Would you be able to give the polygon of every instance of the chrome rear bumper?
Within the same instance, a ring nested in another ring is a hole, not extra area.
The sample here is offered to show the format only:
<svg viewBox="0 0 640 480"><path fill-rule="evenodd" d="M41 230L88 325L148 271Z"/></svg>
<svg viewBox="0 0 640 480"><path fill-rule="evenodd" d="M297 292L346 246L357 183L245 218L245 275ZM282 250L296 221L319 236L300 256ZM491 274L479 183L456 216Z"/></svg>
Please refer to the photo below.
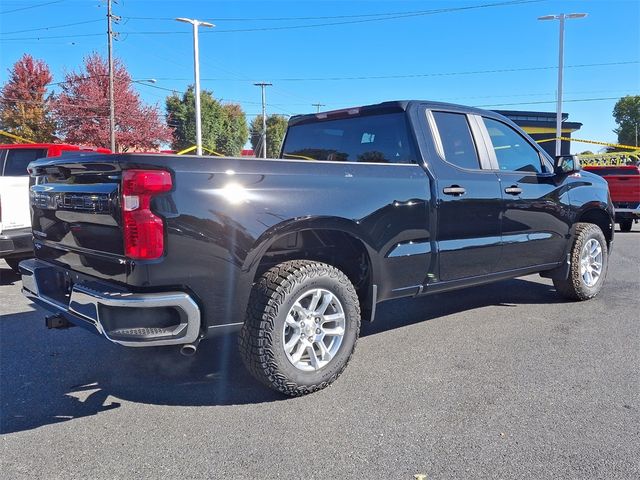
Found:
<svg viewBox="0 0 640 480"><path fill-rule="evenodd" d="M615 211L616 214L621 213L630 213L636 215L640 215L640 207L638 208L616 208Z"/></svg>
<svg viewBox="0 0 640 480"><path fill-rule="evenodd" d="M22 276L23 294L45 308L68 319L75 324L81 323L85 326L93 327L95 332L120 345L135 347L172 345L182 345L196 341L200 334L201 318L200 309L191 296L184 292L135 293L109 289L108 284L87 285L78 283L72 285L65 281L62 272L50 264L37 259L22 261L19 266ZM163 325L154 324L158 318L165 317L175 321L165 321Z"/></svg>

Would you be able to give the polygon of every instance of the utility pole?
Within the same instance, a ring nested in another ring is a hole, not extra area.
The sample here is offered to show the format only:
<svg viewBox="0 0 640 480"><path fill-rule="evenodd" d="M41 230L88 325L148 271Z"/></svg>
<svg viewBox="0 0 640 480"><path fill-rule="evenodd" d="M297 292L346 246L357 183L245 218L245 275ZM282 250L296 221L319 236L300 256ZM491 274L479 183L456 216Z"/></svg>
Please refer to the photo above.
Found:
<svg viewBox="0 0 640 480"><path fill-rule="evenodd" d="M113 54L113 45L112 45L114 33L112 29L112 20L114 16L112 14L112 0L107 0L107 23L108 31L107 29L108 37L108 65L109 87L109 120L110 142L110 148L113 153L116 153L115 126L115 114L114 91L114 77Z"/></svg>
<svg viewBox="0 0 640 480"><path fill-rule="evenodd" d="M564 56L564 37L565 19L577 19L586 17L587 13L576 13L566 14L562 13L557 15L550 15L539 17L538 20L559 20L560 27L559 30L559 51L558 74L557 104L556 109L556 130L555 153L556 157L560 157L561 153L562 119L563 72Z"/></svg>
<svg viewBox="0 0 640 480"><path fill-rule="evenodd" d="M267 158L267 134L266 111L266 100L265 87L273 85L270 83L262 82L258 82L253 85L261 87L262 109L262 120L263 124L262 135L262 158Z"/></svg>
<svg viewBox="0 0 640 480"><path fill-rule="evenodd" d="M195 105L196 127L196 154L200 157L202 154L202 135L201 112L200 85L199 58L199 47L198 28L199 26L208 27L216 27L213 24L199 20L180 17L175 20L186 23L190 23L193 27L194 66L195 88Z"/></svg>
<svg viewBox="0 0 640 480"><path fill-rule="evenodd" d="M319 103L315 103L311 105L317 108L317 113L321 112L320 111L320 108L327 105Z"/></svg>

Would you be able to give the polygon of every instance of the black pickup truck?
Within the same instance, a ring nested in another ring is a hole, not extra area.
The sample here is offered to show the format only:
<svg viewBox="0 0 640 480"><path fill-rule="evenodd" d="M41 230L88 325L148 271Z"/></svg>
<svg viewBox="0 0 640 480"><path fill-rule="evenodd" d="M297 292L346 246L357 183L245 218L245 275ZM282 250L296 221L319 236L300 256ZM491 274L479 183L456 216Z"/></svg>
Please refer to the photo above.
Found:
<svg viewBox="0 0 640 480"><path fill-rule="evenodd" d="M186 354L194 353L201 338L239 330L239 347L249 370L267 386L289 395L301 395L328 386L344 370L354 350L361 321L374 321L377 303L401 297L418 296L535 273L551 278L559 294L574 301L595 297L604 283L613 236L613 212L606 181L581 169L573 156L553 160L513 123L496 113L456 105L419 101L400 101L291 118L279 160L131 154L38 160L30 165L32 222L36 258L20 263L24 294L54 313L45 320L50 329L79 324L121 345L133 347L176 345Z"/></svg>

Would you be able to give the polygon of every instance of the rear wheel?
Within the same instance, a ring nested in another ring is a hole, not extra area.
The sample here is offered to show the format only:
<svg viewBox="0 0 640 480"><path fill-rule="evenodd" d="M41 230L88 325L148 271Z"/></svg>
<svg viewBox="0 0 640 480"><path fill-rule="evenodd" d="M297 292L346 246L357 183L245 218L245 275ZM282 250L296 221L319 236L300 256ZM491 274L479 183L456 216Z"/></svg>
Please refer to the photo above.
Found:
<svg viewBox="0 0 640 480"><path fill-rule="evenodd" d="M578 223L570 256L570 271L567 279L554 279L553 282L557 292L562 296L571 300L585 300L595 297L601 289L606 275L608 263L608 255L607 244L603 233L597 225L588 223Z"/></svg>
<svg viewBox="0 0 640 480"><path fill-rule="evenodd" d="M633 219L623 219L619 222L620 228L621 232L630 232L632 228L633 224Z"/></svg>
<svg viewBox="0 0 640 480"><path fill-rule="evenodd" d="M253 287L246 320L240 334L240 350L246 366L257 379L271 388L291 396L298 396L313 392L329 385L342 373L351 357L359 334L360 322L360 311L358 298L354 287L344 273L332 266L318 262L302 260L285 262L268 270Z"/></svg>

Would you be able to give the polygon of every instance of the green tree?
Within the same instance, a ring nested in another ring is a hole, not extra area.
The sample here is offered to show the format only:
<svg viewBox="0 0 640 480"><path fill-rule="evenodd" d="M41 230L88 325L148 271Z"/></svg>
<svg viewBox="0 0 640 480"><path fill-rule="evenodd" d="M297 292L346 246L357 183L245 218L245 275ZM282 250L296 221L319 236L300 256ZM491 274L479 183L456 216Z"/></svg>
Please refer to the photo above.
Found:
<svg viewBox="0 0 640 480"><path fill-rule="evenodd" d="M279 156L282 143L287 129L288 121L286 117L282 115L267 115L267 158L276 158ZM260 155L262 147L261 139L262 139L263 120L261 115L257 115L251 123L251 144L256 156Z"/></svg>
<svg viewBox="0 0 640 480"><path fill-rule="evenodd" d="M222 106L223 111L222 122L222 130L218 139L217 146L217 151L226 155L233 156L240 156L242 150L248 138L249 134L246 116L241 107L237 104L226 104Z"/></svg>
<svg viewBox="0 0 640 480"><path fill-rule="evenodd" d="M51 115L51 105L52 95L47 93L47 85L53 80L46 62L36 59L25 53L13 66L9 71L9 78L0 91L0 128L14 134L36 142L52 142L55 138L56 125Z"/></svg>
<svg viewBox="0 0 640 480"><path fill-rule="evenodd" d="M229 156L236 156L240 154L243 146L247 141L248 133L245 115L240 106L235 104L224 105L215 99L212 92L204 90L201 94L202 142L204 148ZM195 95L193 85L181 96L175 93L167 98L166 103L168 125L174 127L172 149L180 150L196 145L195 108Z"/></svg>
<svg viewBox="0 0 640 480"><path fill-rule="evenodd" d="M628 145L633 145L638 146L638 137L640 126L640 94L633 96L626 96L620 99L615 105L613 111L613 115L618 127L614 131L618 136L618 143Z"/></svg>

